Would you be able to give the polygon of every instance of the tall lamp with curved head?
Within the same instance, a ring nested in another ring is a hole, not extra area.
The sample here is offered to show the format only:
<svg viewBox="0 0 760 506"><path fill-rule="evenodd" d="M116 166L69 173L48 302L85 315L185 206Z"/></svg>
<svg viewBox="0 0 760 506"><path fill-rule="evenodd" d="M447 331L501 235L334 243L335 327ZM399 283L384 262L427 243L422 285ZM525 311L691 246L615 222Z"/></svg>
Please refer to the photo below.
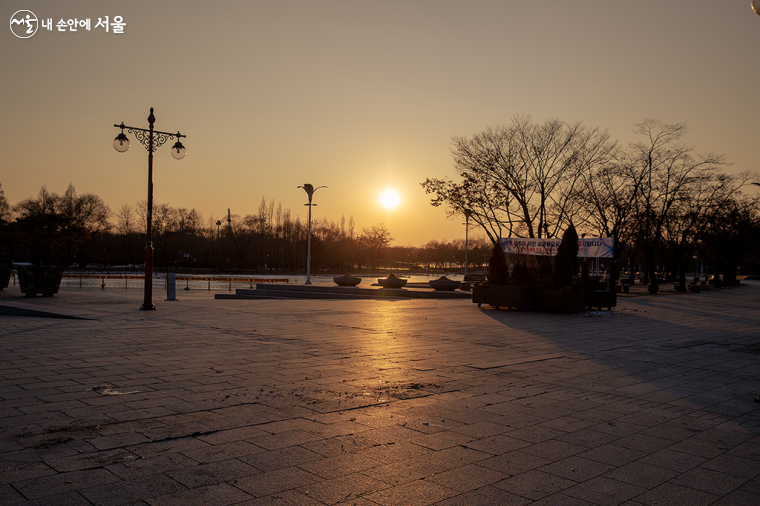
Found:
<svg viewBox="0 0 760 506"><path fill-rule="evenodd" d="M311 244L311 215L312 207L317 205L312 203L313 196L316 191L321 188L328 188L325 186L320 186L315 188L312 184L307 183L302 186L298 186L297 188L302 188L308 194L308 203L304 205L309 207L308 220L308 234L307 255L306 286L311 284L310 276L311 254L310 250Z"/></svg>

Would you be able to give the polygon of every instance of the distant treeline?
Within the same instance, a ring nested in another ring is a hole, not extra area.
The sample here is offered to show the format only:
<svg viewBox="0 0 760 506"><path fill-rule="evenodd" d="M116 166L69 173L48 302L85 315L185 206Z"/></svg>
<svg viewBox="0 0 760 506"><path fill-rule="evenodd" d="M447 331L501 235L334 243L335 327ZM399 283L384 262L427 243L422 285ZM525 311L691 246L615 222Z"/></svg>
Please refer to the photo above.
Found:
<svg viewBox="0 0 760 506"><path fill-rule="evenodd" d="M10 206L0 184L0 226L2 233L0 256L12 261L80 267L139 266L144 262L146 201L139 201L134 205L125 205L113 213L101 198L93 194L78 194L71 184L63 195L49 192L43 185L37 196ZM154 265L159 270L182 268L256 272L273 271L292 273L306 271L308 224L280 205L262 198L257 214L204 219L195 209L178 208L165 204L154 205L152 224L153 229ZM465 260L465 240L431 241L420 247L391 246L391 232L382 224L355 230L354 219L342 216L338 223L324 219L312 221L312 272L338 272L385 268L408 269L449 269L461 267ZM482 265L491 248L486 239L481 237L469 240L469 265Z"/></svg>

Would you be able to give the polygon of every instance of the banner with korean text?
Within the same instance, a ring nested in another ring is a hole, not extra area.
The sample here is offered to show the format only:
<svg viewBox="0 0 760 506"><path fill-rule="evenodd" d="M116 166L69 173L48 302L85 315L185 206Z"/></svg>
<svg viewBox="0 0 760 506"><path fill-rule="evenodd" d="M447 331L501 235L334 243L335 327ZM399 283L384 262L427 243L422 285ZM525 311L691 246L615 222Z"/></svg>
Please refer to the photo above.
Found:
<svg viewBox="0 0 760 506"><path fill-rule="evenodd" d="M501 246L505 253L510 254L536 255L539 256L555 256L562 239L509 238L501 238ZM578 240L578 257L603 258L613 258L614 238L584 238Z"/></svg>

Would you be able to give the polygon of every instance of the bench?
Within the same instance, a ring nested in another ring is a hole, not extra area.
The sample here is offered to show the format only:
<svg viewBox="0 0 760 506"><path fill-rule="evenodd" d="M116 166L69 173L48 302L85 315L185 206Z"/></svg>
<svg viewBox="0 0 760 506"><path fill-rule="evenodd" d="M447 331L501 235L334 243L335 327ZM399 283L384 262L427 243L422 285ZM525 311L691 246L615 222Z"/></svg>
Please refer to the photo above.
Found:
<svg viewBox="0 0 760 506"><path fill-rule="evenodd" d="M475 284L479 283L483 283L487 281L487 275L485 274L467 274L464 278L463 282L467 282Z"/></svg>

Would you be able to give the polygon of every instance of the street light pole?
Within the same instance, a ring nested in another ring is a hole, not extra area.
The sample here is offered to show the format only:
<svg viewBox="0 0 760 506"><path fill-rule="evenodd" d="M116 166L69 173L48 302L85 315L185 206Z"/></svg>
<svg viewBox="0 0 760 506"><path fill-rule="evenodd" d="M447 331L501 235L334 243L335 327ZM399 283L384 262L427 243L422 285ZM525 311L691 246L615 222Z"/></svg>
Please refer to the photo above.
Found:
<svg viewBox="0 0 760 506"><path fill-rule="evenodd" d="M466 230L465 255L465 263L464 276L463 281L466 283L468 280L468 241L469 223L469 219L473 211L469 209L465 209L464 213L466 220L465 224Z"/></svg>
<svg viewBox="0 0 760 506"><path fill-rule="evenodd" d="M215 238L213 234L213 228L212 231L212 248L213 258L214 272L218 272L217 265L217 259L215 251L215 246L214 248L215 240L219 240L219 230L221 223L220 219L216 221L217 229L217 233Z"/></svg>
<svg viewBox="0 0 760 506"><path fill-rule="evenodd" d="M311 250L311 213L312 207L317 205L312 203L313 195L319 188L326 188L326 186L320 186L315 188L310 184L304 184L303 186L299 186L296 188L303 188L308 196L308 203L304 205L309 207L308 222L308 231L307 254L307 267L306 286L311 284L310 278Z"/></svg>
<svg viewBox="0 0 760 506"><path fill-rule="evenodd" d="M177 142L173 145L171 154L175 159L180 160L185 156L186 150L179 139L187 136L178 133L174 134L154 130L155 117L153 107L148 118L149 129L145 129L127 126L123 123L113 126L121 129L120 134L115 138L113 145L116 151L123 153L129 149L130 143L124 132L126 128L129 133L133 134L148 151L148 197L146 219L145 273L144 300L140 310L156 310L152 298L153 255L152 234L153 183L153 152L169 140L177 137Z"/></svg>

